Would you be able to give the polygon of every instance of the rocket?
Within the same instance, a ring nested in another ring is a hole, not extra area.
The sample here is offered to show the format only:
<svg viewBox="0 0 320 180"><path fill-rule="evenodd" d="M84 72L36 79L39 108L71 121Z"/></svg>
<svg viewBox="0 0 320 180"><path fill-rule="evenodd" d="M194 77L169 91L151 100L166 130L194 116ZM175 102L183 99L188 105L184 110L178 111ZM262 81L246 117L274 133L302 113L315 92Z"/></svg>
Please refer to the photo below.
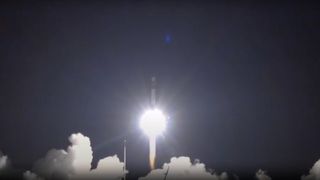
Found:
<svg viewBox="0 0 320 180"><path fill-rule="evenodd" d="M151 94L150 103L152 108L154 109L156 106L156 87L157 89L156 85L157 87L156 81L156 77L152 77L151 80Z"/></svg>
<svg viewBox="0 0 320 180"><path fill-rule="evenodd" d="M166 125L166 118L164 114L156 107L157 105L157 96L156 92L157 88L156 78L152 76L151 80L150 95L150 108L152 109L147 110L142 116L141 120L140 121L140 126L144 132L148 135L149 141L149 162L150 168L152 171L155 167L156 155L156 137L162 133L165 129Z"/></svg>

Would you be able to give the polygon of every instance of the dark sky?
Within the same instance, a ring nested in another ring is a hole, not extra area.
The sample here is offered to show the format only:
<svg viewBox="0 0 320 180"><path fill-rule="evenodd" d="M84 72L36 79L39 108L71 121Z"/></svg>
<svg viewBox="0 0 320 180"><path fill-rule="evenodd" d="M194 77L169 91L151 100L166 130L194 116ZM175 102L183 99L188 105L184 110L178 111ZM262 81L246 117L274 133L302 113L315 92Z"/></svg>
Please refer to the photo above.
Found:
<svg viewBox="0 0 320 180"><path fill-rule="evenodd" d="M0 150L9 156L15 167L31 168L33 162L43 156L50 148L65 148L69 144L67 138L71 133L80 132L90 137L94 151L95 162L104 156L116 154L122 159L122 141L125 136L128 140L128 170L148 172L148 142L138 127L138 119L148 105L150 76L155 75L159 82L159 106L170 116L169 125L164 137L158 140L158 167L173 156L185 155L199 159L209 167L239 173L244 172L253 173L259 168L267 169L270 175L277 173L290 173L305 174L320 157L320 80L320 15L319 6L314 0L307 3L295 2L270 2L196 1L172 2L148 1L117 1L69 2L56 1L27 3L2 2L0 8Z"/></svg>

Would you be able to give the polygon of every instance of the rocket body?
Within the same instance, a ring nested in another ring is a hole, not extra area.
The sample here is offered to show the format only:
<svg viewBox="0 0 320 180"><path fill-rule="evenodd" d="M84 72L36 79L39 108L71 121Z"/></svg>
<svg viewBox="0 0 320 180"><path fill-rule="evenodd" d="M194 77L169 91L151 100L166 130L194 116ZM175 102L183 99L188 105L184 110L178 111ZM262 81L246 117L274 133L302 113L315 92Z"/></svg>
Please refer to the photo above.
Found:
<svg viewBox="0 0 320 180"><path fill-rule="evenodd" d="M152 77L151 80L151 94L150 103L152 108L155 108L156 104L156 86L157 86L156 82L156 78L154 77Z"/></svg>

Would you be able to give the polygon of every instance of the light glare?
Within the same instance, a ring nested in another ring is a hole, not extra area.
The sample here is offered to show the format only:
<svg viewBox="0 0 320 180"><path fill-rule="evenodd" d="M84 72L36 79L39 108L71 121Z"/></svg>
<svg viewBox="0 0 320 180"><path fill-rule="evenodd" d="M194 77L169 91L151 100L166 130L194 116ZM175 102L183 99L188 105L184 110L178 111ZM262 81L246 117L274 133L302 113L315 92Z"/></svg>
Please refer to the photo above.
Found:
<svg viewBox="0 0 320 180"><path fill-rule="evenodd" d="M140 127L144 132L146 134L150 137L159 135L165 130L166 126L166 118L162 112L160 110L156 109L151 109L153 110L147 110L142 116L140 122Z"/></svg>

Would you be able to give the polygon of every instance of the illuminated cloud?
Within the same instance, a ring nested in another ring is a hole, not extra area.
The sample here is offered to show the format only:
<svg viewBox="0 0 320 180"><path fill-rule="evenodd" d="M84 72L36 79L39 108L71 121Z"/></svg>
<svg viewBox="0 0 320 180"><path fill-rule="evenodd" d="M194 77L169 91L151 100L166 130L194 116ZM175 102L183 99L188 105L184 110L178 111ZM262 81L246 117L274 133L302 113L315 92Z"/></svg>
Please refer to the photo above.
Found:
<svg viewBox="0 0 320 180"><path fill-rule="evenodd" d="M49 178L55 178L64 179L69 178L75 175L86 174L90 171L91 164L92 158L92 151L89 138L82 135L83 134L77 133L79 134L73 134L68 138L71 144L68 148L67 151L63 150L59 150L53 149L49 151L43 159L38 160L35 164L33 169L35 173L36 173L42 177Z"/></svg>
<svg viewBox="0 0 320 180"><path fill-rule="evenodd" d="M3 155L1 151L0 152L0 174L1 176L6 175L9 173L10 162L7 156Z"/></svg>
<svg viewBox="0 0 320 180"><path fill-rule="evenodd" d="M313 166L310 170L308 175L305 176L304 174L301 178L303 180L320 180L320 158Z"/></svg>
<svg viewBox="0 0 320 180"><path fill-rule="evenodd" d="M8 158L7 156L3 155L1 151L0 152L0 172L5 170L6 169L7 169L9 163Z"/></svg>
<svg viewBox="0 0 320 180"><path fill-rule="evenodd" d="M34 166L33 171L27 171L23 173L23 178L27 180L61 179L111 179L118 180L122 179L127 172L124 172L124 163L120 161L117 155L106 157L98 161L97 167L93 170L91 165L93 157L93 154L90 139L80 133L72 134L69 138L70 144L66 150L60 149L61 150L53 149L48 152L45 157L37 161ZM185 179L195 179L218 180L239 179L235 174L232 178L227 176L229 175L225 172L218 174L213 171L206 169L205 165L198 160L196 160L192 163L189 157L180 156L182 157L175 157L171 158L169 163L165 163L162 168L153 170L144 177L140 177L139 180L168 179L166 180ZM318 160L310 170L309 174L301 177L302 180L320 180L320 160ZM0 151L0 175L8 172L9 166L9 162L8 157L4 155ZM271 180L271 177L268 176L266 172L260 169L255 174L256 179L261 180Z"/></svg>
<svg viewBox="0 0 320 180"><path fill-rule="evenodd" d="M271 177L268 176L266 172L267 171L264 171L260 169L256 172L256 179L261 180L271 180Z"/></svg>
<svg viewBox="0 0 320 180"><path fill-rule="evenodd" d="M11 166L11 163L8 157L9 156L4 155L0 150L0 179L8 179L12 178L11 179L15 178L15 175L13 170Z"/></svg>
<svg viewBox="0 0 320 180"><path fill-rule="evenodd" d="M100 160L99 161L96 169L93 169L90 173L90 177L97 178L102 178L106 177L110 179L121 179L125 174L123 170L124 168L124 163L120 161L116 154L115 156L110 156Z"/></svg>
<svg viewBox="0 0 320 180"><path fill-rule="evenodd" d="M72 158L72 173L78 175L87 174L90 172L92 159L93 159L92 150L89 138L79 133L77 134L73 134L69 137L69 141L70 141L72 145L68 147L68 153L71 157L69 158Z"/></svg>
<svg viewBox="0 0 320 180"><path fill-rule="evenodd" d="M151 171L147 176L139 178L139 180L152 180L157 179L162 180L166 178L167 180L184 179L198 179L219 180L226 180L228 179L228 175L224 172L220 175L219 175L215 173L213 174L207 171L205 167L205 164L199 162L191 163L190 158L188 157L175 157L171 158L170 163L165 163L162 168L163 169L156 169Z"/></svg>
<svg viewBox="0 0 320 180"><path fill-rule="evenodd" d="M111 157L107 157L99 161L96 169L91 169L91 165L93 157L92 152L92 148L88 137L84 136L80 133L72 134L69 138L71 145L65 150L61 150L53 149L48 152L45 157L37 161L34 166L33 172L27 171L23 174L23 177L28 180L52 179L74 179L85 178L90 179L94 178L115 179L121 179L125 174L123 170L124 166L124 163L120 162L119 158L115 155Z"/></svg>
<svg viewBox="0 0 320 180"><path fill-rule="evenodd" d="M23 173L23 178L26 180L42 180L44 179L40 177L36 174L29 171L27 171Z"/></svg>

